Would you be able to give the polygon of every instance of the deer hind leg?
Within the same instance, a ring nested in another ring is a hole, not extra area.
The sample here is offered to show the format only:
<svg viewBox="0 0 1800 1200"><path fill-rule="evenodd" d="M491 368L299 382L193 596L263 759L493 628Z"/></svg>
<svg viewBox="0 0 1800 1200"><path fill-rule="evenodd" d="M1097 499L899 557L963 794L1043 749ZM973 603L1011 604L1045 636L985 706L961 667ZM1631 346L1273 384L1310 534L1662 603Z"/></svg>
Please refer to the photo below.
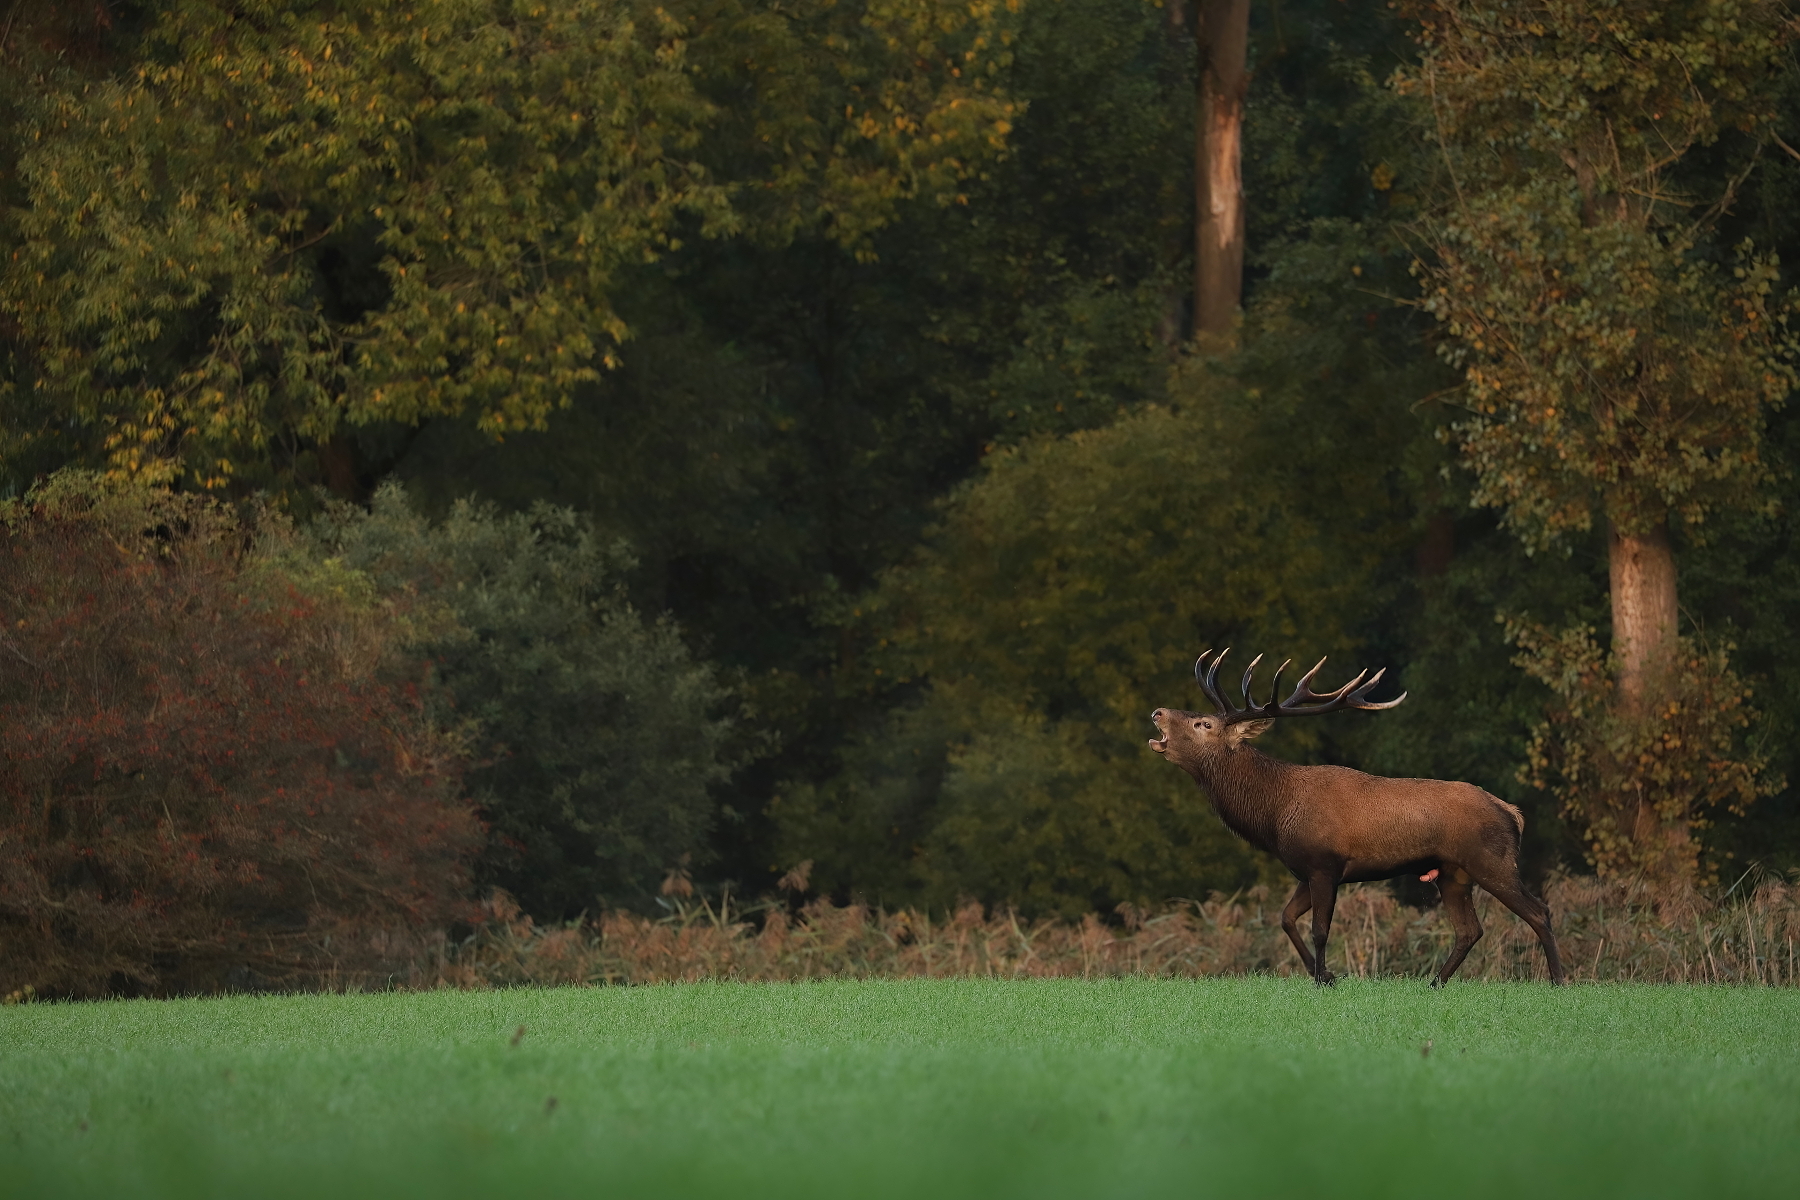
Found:
<svg viewBox="0 0 1800 1200"><path fill-rule="evenodd" d="M1320 986L1329 986L1335 983L1335 977L1326 966L1326 947L1335 905L1336 892L1341 870L1329 872L1314 872L1308 882L1312 920L1313 960L1311 964L1314 981Z"/></svg>
<svg viewBox="0 0 1800 1200"><path fill-rule="evenodd" d="M1546 905L1527 891L1514 865L1507 873L1510 877L1497 878L1493 882L1483 879L1480 883L1510 910L1534 930L1544 950L1551 983L1556 986L1566 983L1566 974L1560 960L1560 954L1552 928L1550 911Z"/></svg>
<svg viewBox="0 0 1800 1200"><path fill-rule="evenodd" d="M1309 977L1314 974L1314 957L1302 938L1297 922L1299 918L1307 913L1312 907L1310 884L1301 881L1282 912L1282 928L1299 954Z"/></svg>
<svg viewBox="0 0 1800 1200"><path fill-rule="evenodd" d="M1455 944L1433 982L1434 987L1443 987L1460 966L1469 952L1484 934L1473 901L1473 884L1468 874L1460 868L1448 867L1444 871L1438 883L1445 910L1455 934Z"/></svg>

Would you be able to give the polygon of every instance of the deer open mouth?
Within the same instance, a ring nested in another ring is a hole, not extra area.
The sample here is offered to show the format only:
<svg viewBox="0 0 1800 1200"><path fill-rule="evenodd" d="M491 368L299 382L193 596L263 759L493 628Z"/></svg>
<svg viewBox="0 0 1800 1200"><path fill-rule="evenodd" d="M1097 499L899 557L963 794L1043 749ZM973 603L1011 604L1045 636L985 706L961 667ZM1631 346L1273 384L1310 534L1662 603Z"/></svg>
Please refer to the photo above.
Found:
<svg viewBox="0 0 1800 1200"><path fill-rule="evenodd" d="M1148 744L1151 749L1158 753L1165 753L1168 747L1168 736L1159 718L1160 710L1158 714L1154 714L1151 718L1153 725L1162 736L1158 738L1149 740Z"/></svg>

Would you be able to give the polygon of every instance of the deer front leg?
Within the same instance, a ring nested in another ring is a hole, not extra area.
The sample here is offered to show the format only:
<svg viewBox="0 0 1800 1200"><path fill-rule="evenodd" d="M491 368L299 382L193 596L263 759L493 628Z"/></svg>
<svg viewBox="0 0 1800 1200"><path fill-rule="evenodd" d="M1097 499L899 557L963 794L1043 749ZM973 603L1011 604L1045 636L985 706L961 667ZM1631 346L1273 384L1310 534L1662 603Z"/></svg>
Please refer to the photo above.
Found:
<svg viewBox="0 0 1800 1200"><path fill-rule="evenodd" d="M1282 928L1301 957L1306 973L1310 976L1314 974L1314 956L1305 944L1297 923L1299 918L1307 913L1312 906L1309 882L1300 882L1282 912Z"/></svg>
<svg viewBox="0 0 1800 1200"><path fill-rule="evenodd" d="M1308 883L1312 913L1312 937L1314 954L1311 966L1315 983L1320 986L1329 986L1335 983L1335 977L1326 966L1326 949L1335 903L1335 897L1341 871L1341 868L1330 871L1314 871Z"/></svg>

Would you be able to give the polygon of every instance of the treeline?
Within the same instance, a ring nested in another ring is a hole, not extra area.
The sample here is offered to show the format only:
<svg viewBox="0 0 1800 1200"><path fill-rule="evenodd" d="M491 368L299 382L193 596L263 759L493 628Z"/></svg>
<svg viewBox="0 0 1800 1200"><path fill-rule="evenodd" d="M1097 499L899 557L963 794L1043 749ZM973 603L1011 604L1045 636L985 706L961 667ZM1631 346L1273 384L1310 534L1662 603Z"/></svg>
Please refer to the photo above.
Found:
<svg viewBox="0 0 1800 1200"><path fill-rule="evenodd" d="M1 913L10 961L52 962L78 921L144 904L77 990L320 970L326 929L379 974L385 947L471 917L470 898L503 887L542 923L616 906L654 912L667 879L755 895L804 859L828 896L942 912L964 899L1072 918L1269 880L1186 780L1142 750L1151 707L1196 703L1188 663L1208 646L1387 669L1413 699L1395 712L1276 732L1277 755L1476 782L1526 809L1531 868L1646 874L1674 887L1800 866L1795 556L1786 263L1796 258L1800 89L1787 15L1763 4L1283 3L1249 10L1241 308L1227 333L1194 338L1196 37L1219 5L1101 0L634 3L124 3L85 10L25 0L7 16L0 101L0 485L8 496L1 675L9 741ZM292 790L313 842L248 836L230 818L288 769ZM334 859L350 895L295 899L323 846L366 855L378 841L399 857L382 870ZM1620 625L1621 563L1637 554L1650 598L1675 623ZM246 700L189 718L209 689L271 703L306 677L310 710L282 721ZM258 957L193 958L191 930L231 919ZM63 712L111 732L76 746ZM257 765L220 774L218 745Z"/></svg>

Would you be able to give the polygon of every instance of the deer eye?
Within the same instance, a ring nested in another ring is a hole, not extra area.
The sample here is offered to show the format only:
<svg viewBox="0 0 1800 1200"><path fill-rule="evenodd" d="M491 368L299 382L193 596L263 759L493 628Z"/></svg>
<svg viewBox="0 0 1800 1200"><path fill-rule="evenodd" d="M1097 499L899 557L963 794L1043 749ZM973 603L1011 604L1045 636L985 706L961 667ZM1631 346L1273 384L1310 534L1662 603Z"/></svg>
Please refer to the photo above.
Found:
<svg viewBox="0 0 1800 1200"><path fill-rule="evenodd" d="M1194 724L1196 729L1207 729L1211 728L1211 724L1209 721L1197 720Z"/></svg>

